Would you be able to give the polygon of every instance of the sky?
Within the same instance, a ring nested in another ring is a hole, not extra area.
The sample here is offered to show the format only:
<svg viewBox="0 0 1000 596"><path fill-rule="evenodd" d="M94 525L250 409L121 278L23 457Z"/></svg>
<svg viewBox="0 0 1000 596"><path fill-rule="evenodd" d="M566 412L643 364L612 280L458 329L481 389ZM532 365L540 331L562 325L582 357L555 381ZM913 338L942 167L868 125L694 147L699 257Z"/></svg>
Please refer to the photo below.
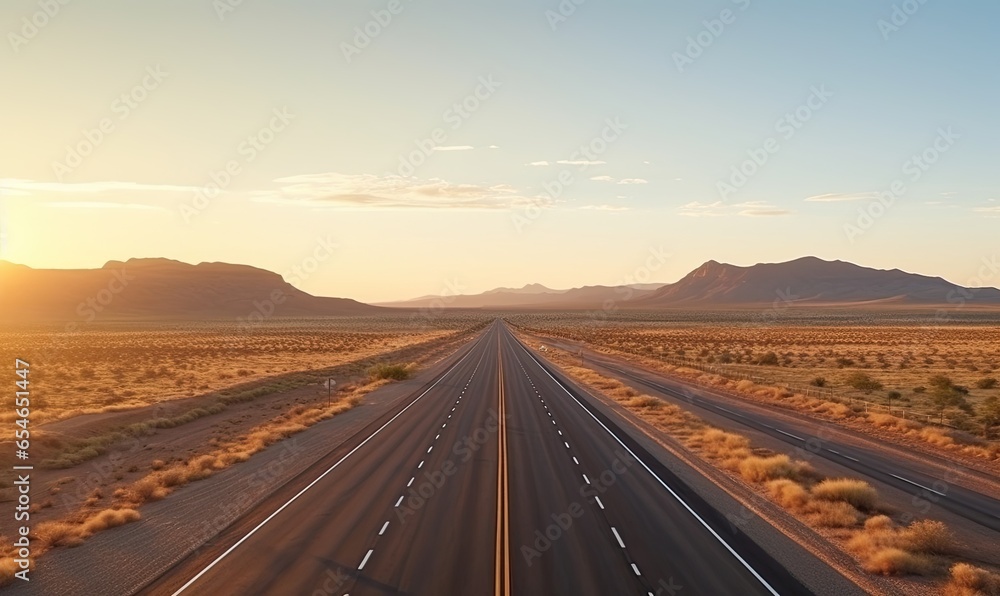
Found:
<svg viewBox="0 0 1000 596"><path fill-rule="evenodd" d="M376 301L540 283L553 287L675 280L709 259L741 265L789 260L807 255L941 276L964 285L999 285L1000 193L995 179L1000 153L1000 39L993 29L1000 12L997 2L926 0L809 2L748 0L684 2L569 0L407 0L341 1L181 0L169 2L5 0L0 7L4 92L0 97L0 258L40 268L91 268L136 256L241 263L276 271L311 293Z"/></svg>

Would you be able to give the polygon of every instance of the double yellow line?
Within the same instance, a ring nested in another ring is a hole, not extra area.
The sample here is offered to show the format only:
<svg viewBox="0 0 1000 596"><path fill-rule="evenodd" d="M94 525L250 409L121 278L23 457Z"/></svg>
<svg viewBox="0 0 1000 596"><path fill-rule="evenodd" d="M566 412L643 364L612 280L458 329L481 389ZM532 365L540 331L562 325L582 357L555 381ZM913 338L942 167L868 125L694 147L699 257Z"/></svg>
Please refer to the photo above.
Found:
<svg viewBox="0 0 1000 596"><path fill-rule="evenodd" d="M503 376L503 367L501 355L501 336L498 332L498 376L499 398L498 416L499 420L498 490L497 509L495 596L509 596L511 592L510 583L509 536L509 496L508 485L505 399Z"/></svg>

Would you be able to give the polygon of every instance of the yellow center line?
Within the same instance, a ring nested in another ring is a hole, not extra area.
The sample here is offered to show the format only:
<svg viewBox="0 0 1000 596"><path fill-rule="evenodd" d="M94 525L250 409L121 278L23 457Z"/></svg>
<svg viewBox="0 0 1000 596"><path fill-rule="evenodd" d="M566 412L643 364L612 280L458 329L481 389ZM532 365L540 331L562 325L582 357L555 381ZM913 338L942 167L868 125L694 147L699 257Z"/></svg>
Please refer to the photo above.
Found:
<svg viewBox="0 0 1000 596"><path fill-rule="evenodd" d="M505 422L505 409L502 356L500 351L501 345L500 336L498 333L498 395L499 399L498 414L499 421L498 456L498 489L497 512L495 596L509 596L510 592L509 528L508 523L509 502L508 489L507 456L507 446Z"/></svg>

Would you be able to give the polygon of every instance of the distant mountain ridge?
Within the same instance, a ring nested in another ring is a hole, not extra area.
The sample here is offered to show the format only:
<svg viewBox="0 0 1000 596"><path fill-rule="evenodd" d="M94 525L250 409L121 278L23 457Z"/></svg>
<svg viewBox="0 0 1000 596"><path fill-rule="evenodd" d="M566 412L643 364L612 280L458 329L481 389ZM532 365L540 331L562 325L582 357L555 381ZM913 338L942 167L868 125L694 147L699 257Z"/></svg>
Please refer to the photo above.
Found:
<svg viewBox="0 0 1000 596"><path fill-rule="evenodd" d="M162 258L110 261L99 269L38 269L0 261L0 320L63 320L90 321L98 318L227 318L255 321L272 316L327 316L377 314L384 309L343 298L316 297L297 289L275 273L250 266L211 262L194 265Z"/></svg>
<svg viewBox="0 0 1000 596"><path fill-rule="evenodd" d="M427 296L399 302L378 303L382 306L404 308L437 308L442 306L450 308L501 309L507 308L584 309L598 307L606 301L625 302L653 293L651 289L641 289L630 286L586 286L565 290L552 290L540 284L530 284L518 289L498 288L474 295L438 296Z"/></svg>
<svg viewBox="0 0 1000 596"><path fill-rule="evenodd" d="M394 307L428 307L499 309L507 308L528 309L601 309L611 304L616 308L650 309L667 308L724 308L780 304L811 306L912 306L973 304L1000 305L1000 290L993 288L964 288L940 278L904 272L898 269L879 270L841 261L826 261L813 256L782 263L766 263L743 267L710 260L672 284L637 284L630 286L587 286L566 290L551 290L539 284L530 284L520 289L499 288L476 295L444 296L427 296L408 301L382 304Z"/></svg>
<svg viewBox="0 0 1000 596"><path fill-rule="evenodd" d="M1000 304L1000 290L993 288L964 288L940 278L904 272L898 269L884 270L869 268L842 261L827 261L814 257L804 257L789 262L760 264L744 267L708 261L677 282L663 287L636 301L634 306L645 307L674 306L715 306L771 304L777 301L787 304L830 305L896 304L901 305L956 304L960 303Z"/></svg>

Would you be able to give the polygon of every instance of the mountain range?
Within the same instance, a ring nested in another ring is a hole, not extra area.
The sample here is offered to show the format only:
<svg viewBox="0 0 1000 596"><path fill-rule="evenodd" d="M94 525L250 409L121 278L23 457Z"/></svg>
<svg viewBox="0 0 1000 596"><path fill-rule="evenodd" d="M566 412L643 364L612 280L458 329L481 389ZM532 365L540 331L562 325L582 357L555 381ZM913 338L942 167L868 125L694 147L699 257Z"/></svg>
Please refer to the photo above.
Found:
<svg viewBox="0 0 1000 596"><path fill-rule="evenodd" d="M475 295L425 296L407 301L370 305L346 298L316 297L296 288L278 274L251 266L220 263L189 264L162 258L110 261L99 269L62 270L41 269L0 261L0 320L34 321L43 320L92 320L98 318L232 318L252 321L274 316L320 317L385 314L392 308L538 309L543 310L621 308L643 309L684 308L736 308L780 304L784 306L863 306L878 307L950 305L1000 307L1000 288L965 288L940 278L892 270L873 269L846 262L804 257L793 261L744 267L709 261L674 283L619 286L587 286L558 291L536 283L519 288L498 288Z"/></svg>
<svg viewBox="0 0 1000 596"><path fill-rule="evenodd" d="M708 261L675 283L656 286L588 286L566 290L551 290L535 284L519 289L500 288L475 295L423 297L409 301L382 304L393 307L422 307L438 304L453 308L586 309L602 308L610 299L617 307L642 309L673 308L724 308L780 304L810 306L857 306L1000 305L1000 290L993 288L965 288L942 279L904 272L898 269L884 270L869 268L842 261L828 261L813 257L805 257L788 262L760 264L744 267Z"/></svg>
<svg viewBox="0 0 1000 596"><path fill-rule="evenodd" d="M107 262L101 269L36 269L0 260L0 320L45 320L90 321L95 319L172 317L183 318L229 318L255 321L272 316L331 316L377 314L385 309L344 298L316 297L297 289L275 273L250 266L221 263L203 263L192 265L169 259L154 258Z"/></svg>

